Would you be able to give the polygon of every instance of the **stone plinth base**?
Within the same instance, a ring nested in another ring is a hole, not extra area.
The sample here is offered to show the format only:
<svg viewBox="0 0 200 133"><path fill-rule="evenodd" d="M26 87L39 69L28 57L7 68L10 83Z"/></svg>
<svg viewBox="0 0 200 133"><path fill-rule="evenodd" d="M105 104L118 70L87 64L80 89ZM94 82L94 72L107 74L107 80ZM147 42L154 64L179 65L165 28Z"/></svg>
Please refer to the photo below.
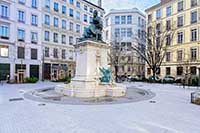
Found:
<svg viewBox="0 0 200 133"><path fill-rule="evenodd" d="M79 43L75 45L76 51L76 72L75 77L70 84L66 85L59 85L55 87L55 91L60 94L67 96L74 97L86 98L93 97L102 97L106 96L119 97L124 96L126 93L126 88L124 87L116 86L118 85L113 86L106 84L99 84L99 79L102 75L99 70L99 68L108 68L107 54L108 54L109 47L107 44L99 42L88 41L84 41Z"/></svg>
<svg viewBox="0 0 200 133"><path fill-rule="evenodd" d="M93 88L93 90L90 86L88 90L86 87L85 89L83 85L82 87L75 85L77 84L73 84L74 82L73 83L64 85L59 85L55 87L55 90L56 92L65 96L73 97L84 98L99 97L103 97L107 96L112 97L121 97L126 95L126 88L122 86L113 85L115 86L109 85L99 85Z"/></svg>

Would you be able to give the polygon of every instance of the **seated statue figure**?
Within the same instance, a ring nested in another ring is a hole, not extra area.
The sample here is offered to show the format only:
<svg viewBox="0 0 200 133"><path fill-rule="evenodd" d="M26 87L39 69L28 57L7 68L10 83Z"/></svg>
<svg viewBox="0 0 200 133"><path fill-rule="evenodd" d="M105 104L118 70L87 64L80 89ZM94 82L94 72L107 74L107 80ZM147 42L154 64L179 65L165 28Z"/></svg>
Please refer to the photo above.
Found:
<svg viewBox="0 0 200 133"><path fill-rule="evenodd" d="M91 40L98 41L102 41L102 34L103 24L102 19L98 16L98 12L95 10L93 13L93 19L89 27L84 30L83 38L81 38L81 42L83 40L88 40L86 39Z"/></svg>

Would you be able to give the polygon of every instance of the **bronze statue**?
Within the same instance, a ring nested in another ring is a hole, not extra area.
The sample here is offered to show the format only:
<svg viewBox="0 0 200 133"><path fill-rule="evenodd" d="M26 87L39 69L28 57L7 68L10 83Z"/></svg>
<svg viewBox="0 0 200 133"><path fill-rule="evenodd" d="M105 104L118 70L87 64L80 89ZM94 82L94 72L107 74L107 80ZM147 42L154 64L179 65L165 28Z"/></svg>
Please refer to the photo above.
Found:
<svg viewBox="0 0 200 133"><path fill-rule="evenodd" d="M102 19L98 16L98 12L95 10L93 13L93 20L90 26L84 30L83 38L80 39L80 41L89 40L98 41L102 41L102 36L103 24Z"/></svg>

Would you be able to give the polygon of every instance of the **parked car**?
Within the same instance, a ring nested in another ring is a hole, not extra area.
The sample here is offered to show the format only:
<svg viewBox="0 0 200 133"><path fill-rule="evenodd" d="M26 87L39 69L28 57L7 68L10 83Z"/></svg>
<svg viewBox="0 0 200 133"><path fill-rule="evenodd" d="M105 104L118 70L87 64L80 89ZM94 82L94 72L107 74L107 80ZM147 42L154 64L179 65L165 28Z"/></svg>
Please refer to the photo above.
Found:
<svg viewBox="0 0 200 133"><path fill-rule="evenodd" d="M162 83L174 83L175 82L175 78L171 76L166 76L162 79Z"/></svg>
<svg viewBox="0 0 200 133"><path fill-rule="evenodd" d="M178 83L182 83L183 79L184 78L179 77L175 79L175 82Z"/></svg>
<svg viewBox="0 0 200 133"><path fill-rule="evenodd" d="M153 76L150 76L148 79L149 82L159 82L157 83L161 82L161 79L157 76L155 76L155 80Z"/></svg>
<svg viewBox="0 0 200 133"><path fill-rule="evenodd" d="M129 76L127 79L127 81L131 82L134 81L140 81L141 79L139 76L135 75L133 76Z"/></svg>

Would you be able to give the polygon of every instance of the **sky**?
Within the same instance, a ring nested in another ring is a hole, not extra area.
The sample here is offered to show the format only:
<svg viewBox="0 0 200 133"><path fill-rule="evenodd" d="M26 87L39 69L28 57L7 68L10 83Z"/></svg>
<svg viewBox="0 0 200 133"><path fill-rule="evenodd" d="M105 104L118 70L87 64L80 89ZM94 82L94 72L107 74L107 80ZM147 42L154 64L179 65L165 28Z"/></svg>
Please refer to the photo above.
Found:
<svg viewBox="0 0 200 133"><path fill-rule="evenodd" d="M103 7L105 10L107 14L110 10L111 9L130 9L136 7L141 10L143 11L149 7L153 6L154 5L159 3L161 1L159 0L102 0L103 2ZM88 0L96 4L98 0Z"/></svg>

